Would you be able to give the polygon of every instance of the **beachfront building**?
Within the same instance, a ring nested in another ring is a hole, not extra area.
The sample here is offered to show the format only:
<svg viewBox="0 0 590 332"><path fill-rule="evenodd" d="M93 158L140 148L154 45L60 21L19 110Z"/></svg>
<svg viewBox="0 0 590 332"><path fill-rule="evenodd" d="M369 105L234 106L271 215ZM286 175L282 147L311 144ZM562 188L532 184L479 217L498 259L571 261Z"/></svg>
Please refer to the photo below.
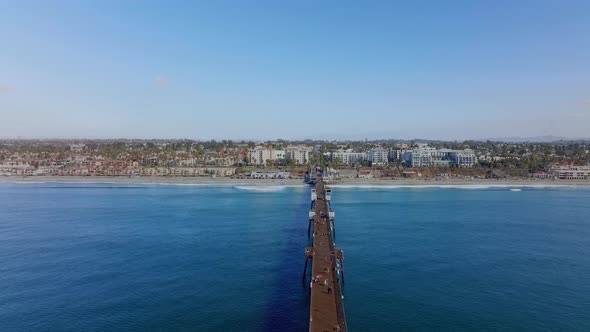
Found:
<svg viewBox="0 0 590 332"><path fill-rule="evenodd" d="M388 152L388 161L392 162L402 160L402 154L408 151L407 149L391 148Z"/></svg>
<svg viewBox="0 0 590 332"><path fill-rule="evenodd" d="M231 176L235 174L235 168L231 167L211 167L207 168L203 167L142 167L139 174L143 176L166 176L185 177L206 176L215 177L219 176L222 177L226 177ZM126 175L132 175L131 173Z"/></svg>
<svg viewBox="0 0 590 332"><path fill-rule="evenodd" d="M367 159L367 153L358 152L354 152L351 148L347 150L341 150L330 153L330 161L336 161L342 164L348 165L352 165L360 162Z"/></svg>
<svg viewBox="0 0 590 332"><path fill-rule="evenodd" d="M310 155L313 149L309 147L305 146L288 146L284 152L285 159L288 161L294 161L298 165L304 165L308 163Z"/></svg>
<svg viewBox="0 0 590 332"><path fill-rule="evenodd" d="M35 168L33 160L5 160L0 163L0 175L15 175L30 176L35 175Z"/></svg>
<svg viewBox="0 0 590 332"><path fill-rule="evenodd" d="M590 165L583 166L567 165L556 165L551 168L550 172L554 177L558 179L571 180L590 180Z"/></svg>
<svg viewBox="0 0 590 332"><path fill-rule="evenodd" d="M255 179L285 179L290 178L290 172L283 171L267 170L258 170L250 173L246 175L247 177Z"/></svg>
<svg viewBox="0 0 590 332"><path fill-rule="evenodd" d="M477 158L474 152L469 149L462 150L440 149L435 149L421 144L418 148L406 151L402 155L402 159L406 166L419 168L422 167L452 167L450 166L465 168L473 167L473 165L477 162Z"/></svg>
<svg viewBox="0 0 590 332"><path fill-rule="evenodd" d="M273 152L272 148L265 147L261 146L258 146L248 151L248 159L251 164L260 165L266 165L267 161L272 159Z"/></svg>
<svg viewBox="0 0 590 332"><path fill-rule="evenodd" d="M474 152L470 149L463 150L450 150L449 155L453 164L454 165L461 168L470 168L477 163L477 157Z"/></svg>
<svg viewBox="0 0 590 332"><path fill-rule="evenodd" d="M387 164L388 160L388 151L382 148L374 148L369 150L367 154L367 158L371 165L382 166Z"/></svg>
<svg viewBox="0 0 590 332"><path fill-rule="evenodd" d="M432 163L432 156L430 150L417 149L407 151L402 154L402 159L406 166L411 167L430 167Z"/></svg>
<svg viewBox="0 0 590 332"><path fill-rule="evenodd" d="M258 146L248 151L248 159L251 164L262 166L266 166L269 161L279 161L284 160L289 161L293 160L295 164L300 165L307 164L312 148L305 146L289 146L283 150L284 149L274 149L270 147Z"/></svg>
<svg viewBox="0 0 590 332"><path fill-rule="evenodd" d="M285 151L271 148L271 147L258 146L248 151L248 159L251 164L262 166L266 166L269 161L273 161L285 159Z"/></svg>

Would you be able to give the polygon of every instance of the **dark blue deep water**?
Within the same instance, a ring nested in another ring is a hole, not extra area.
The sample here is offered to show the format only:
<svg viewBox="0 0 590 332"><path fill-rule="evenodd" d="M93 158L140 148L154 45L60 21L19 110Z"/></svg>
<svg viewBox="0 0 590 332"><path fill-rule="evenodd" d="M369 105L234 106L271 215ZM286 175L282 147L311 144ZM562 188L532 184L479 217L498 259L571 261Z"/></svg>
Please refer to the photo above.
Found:
<svg viewBox="0 0 590 332"><path fill-rule="evenodd" d="M303 249L307 244L308 188L248 188L191 186L55 184L0 184L0 331L306 331L308 326L308 292L302 287ZM337 246L345 249L345 308L350 331L590 331L590 189L577 188L524 188L518 193L505 188L473 189L399 188L379 189L335 188L333 196L336 212Z"/></svg>

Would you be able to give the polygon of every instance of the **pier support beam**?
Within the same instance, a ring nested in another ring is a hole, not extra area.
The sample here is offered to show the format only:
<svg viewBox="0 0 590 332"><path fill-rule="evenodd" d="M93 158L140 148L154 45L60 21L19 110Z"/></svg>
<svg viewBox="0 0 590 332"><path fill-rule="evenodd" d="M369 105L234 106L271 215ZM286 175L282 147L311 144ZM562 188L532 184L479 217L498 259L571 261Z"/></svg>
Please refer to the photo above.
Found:
<svg viewBox="0 0 590 332"><path fill-rule="evenodd" d="M306 280L307 271L308 261L311 259L313 259L313 253L314 255L313 247L306 247L304 251L305 259L306 259L305 262L303 274L302 279L303 284L305 284Z"/></svg>
<svg viewBox="0 0 590 332"><path fill-rule="evenodd" d="M331 219L330 221L331 229L332 233L333 241L335 241L336 235L335 228L335 224L334 219Z"/></svg>
<svg viewBox="0 0 590 332"><path fill-rule="evenodd" d="M302 277L302 283L305 284L306 280L307 271L307 267L309 258L306 257L305 262L304 269Z"/></svg>
<svg viewBox="0 0 590 332"><path fill-rule="evenodd" d="M344 275L343 256L343 250L337 248L336 251L336 259L338 259L341 276L342 283L344 284Z"/></svg>

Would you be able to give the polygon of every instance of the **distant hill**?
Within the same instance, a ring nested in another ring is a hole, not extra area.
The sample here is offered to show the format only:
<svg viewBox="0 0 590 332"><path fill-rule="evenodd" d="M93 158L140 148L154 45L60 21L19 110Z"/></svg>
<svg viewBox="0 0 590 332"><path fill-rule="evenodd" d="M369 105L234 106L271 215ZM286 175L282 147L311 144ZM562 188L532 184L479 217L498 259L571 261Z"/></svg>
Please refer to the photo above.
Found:
<svg viewBox="0 0 590 332"><path fill-rule="evenodd" d="M590 139L575 138L571 138L559 136L550 136L519 137L507 137L491 138L481 139L484 141L503 142L522 143L526 142L545 143L550 143L562 141L587 141Z"/></svg>

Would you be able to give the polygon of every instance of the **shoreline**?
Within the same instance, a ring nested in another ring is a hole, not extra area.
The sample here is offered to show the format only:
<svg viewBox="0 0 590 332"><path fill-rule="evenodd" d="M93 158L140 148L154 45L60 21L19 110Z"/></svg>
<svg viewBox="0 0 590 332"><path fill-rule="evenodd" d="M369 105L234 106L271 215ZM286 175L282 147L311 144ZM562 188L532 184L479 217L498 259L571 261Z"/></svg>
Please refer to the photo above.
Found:
<svg viewBox="0 0 590 332"><path fill-rule="evenodd" d="M65 176L61 177L55 176L31 176L27 177L17 176L2 176L0 180L0 184L70 183L89 184L125 184L148 185L187 185L232 186L305 186L302 179L234 179L222 177L213 178L207 177L138 177L134 178L124 177L93 176L87 177ZM507 179L496 180L488 179L404 179L401 180L345 178L329 182L331 185L353 187L385 187L390 186L417 187L432 186L430 187L461 186L520 187L545 187L590 186L590 180L573 180Z"/></svg>
<svg viewBox="0 0 590 332"><path fill-rule="evenodd" d="M19 184L34 183L66 183L77 184L125 184L148 185L201 185L206 186L245 185L243 186L254 185L305 185L302 179L235 179L224 177L210 178L212 177L138 177L108 176L30 176L26 177L18 176L6 176L0 178L0 184L5 183L15 183Z"/></svg>

